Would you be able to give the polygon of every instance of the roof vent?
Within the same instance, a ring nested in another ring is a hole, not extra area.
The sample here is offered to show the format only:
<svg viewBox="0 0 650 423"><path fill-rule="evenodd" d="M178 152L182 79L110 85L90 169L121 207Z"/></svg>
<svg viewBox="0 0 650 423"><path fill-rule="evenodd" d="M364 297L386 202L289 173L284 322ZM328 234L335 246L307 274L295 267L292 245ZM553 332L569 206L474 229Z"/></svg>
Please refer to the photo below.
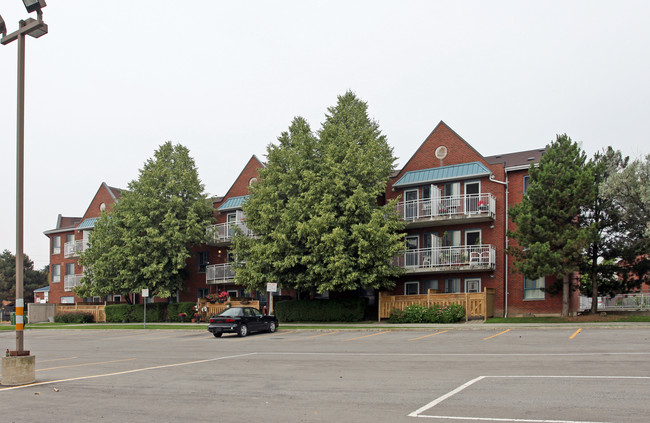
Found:
<svg viewBox="0 0 650 423"><path fill-rule="evenodd" d="M533 157L530 157L526 160L531 161L532 161L536 158Z"/></svg>

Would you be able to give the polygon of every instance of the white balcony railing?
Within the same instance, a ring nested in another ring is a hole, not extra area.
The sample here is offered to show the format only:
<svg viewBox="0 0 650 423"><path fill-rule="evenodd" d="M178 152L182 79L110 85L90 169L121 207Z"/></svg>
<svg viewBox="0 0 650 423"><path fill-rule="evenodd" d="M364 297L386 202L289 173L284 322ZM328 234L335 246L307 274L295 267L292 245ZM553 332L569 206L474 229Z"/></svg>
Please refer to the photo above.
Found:
<svg viewBox="0 0 650 423"><path fill-rule="evenodd" d="M81 278L83 277L83 274L77 274L75 275L66 275L64 278L64 290L67 291L71 291L76 287L80 285Z"/></svg>
<svg viewBox="0 0 650 423"><path fill-rule="evenodd" d="M404 268L408 271L416 272L421 271L447 271L486 270L491 270L495 268L496 260L496 251L494 246L490 245L476 245L472 246L443 247L408 250L402 254L394 258L394 265Z"/></svg>
<svg viewBox="0 0 650 423"><path fill-rule="evenodd" d="M83 240L76 240L74 241L66 242L64 245L64 258L76 257L87 248L87 242Z"/></svg>
<svg viewBox="0 0 650 423"><path fill-rule="evenodd" d="M209 243L214 244L228 242L235 236L236 230L235 228L239 228L245 236L254 237L254 235L244 222L240 221L240 222L223 223L209 226L207 229L207 233L209 238Z"/></svg>
<svg viewBox="0 0 650 423"><path fill-rule="evenodd" d="M397 205L397 210L401 219L408 221L414 221L420 219L429 219L438 217L443 218L448 218L456 216L488 216L494 218L496 209L496 200L493 194L489 193L476 194L451 196L442 197L435 199L422 199L410 201L399 202Z"/></svg>
<svg viewBox="0 0 650 423"><path fill-rule="evenodd" d="M235 277L235 273L230 263L225 263L223 264L218 264L210 265L206 266L206 284L212 284L227 283L233 281Z"/></svg>

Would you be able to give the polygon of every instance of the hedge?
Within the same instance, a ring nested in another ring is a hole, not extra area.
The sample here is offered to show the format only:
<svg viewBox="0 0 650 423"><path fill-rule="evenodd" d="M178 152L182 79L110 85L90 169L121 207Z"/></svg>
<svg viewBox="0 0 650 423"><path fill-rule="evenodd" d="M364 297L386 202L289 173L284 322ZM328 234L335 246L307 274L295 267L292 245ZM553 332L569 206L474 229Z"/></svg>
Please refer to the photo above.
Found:
<svg viewBox="0 0 650 423"><path fill-rule="evenodd" d="M175 322L180 322L179 312L185 312L189 317L194 313L193 308L196 303L188 302L180 303L151 303L147 304L147 322L162 322L166 321ZM138 304L134 305L126 304L118 304L116 305L108 305L105 307L106 321L110 323L115 323L144 322L144 304Z"/></svg>
<svg viewBox="0 0 650 423"><path fill-rule="evenodd" d="M388 323L456 323L465 317L465 308L458 304L452 304L442 307L438 305L427 307L417 304L413 304L404 308L403 310L395 309L391 311Z"/></svg>
<svg viewBox="0 0 650 423"><path fill-rule="evenodd" d="M72 312L68 313L57 313L54 318L54 321L58 323L90 323L94 322L94 317L92 313L84 312Z"/></svg>
<svg viewBox="0 0 650 423"><path fill-rule="evenodd" d="M274 312L279 321L284 322L290 322L295 321L306 322L310 321L317 322L326 322L333 321L346 322L363 321L366 308L368 304L367 298L348 298L350 299L310 300L291 300L281 301L274 305Z"/></svg>

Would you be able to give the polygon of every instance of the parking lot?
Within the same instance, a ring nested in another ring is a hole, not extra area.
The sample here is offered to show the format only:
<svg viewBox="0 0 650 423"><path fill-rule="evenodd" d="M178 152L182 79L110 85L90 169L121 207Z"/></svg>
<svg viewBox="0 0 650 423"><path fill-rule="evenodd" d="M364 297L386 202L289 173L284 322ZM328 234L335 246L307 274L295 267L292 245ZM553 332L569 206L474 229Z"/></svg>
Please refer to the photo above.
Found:
<svg viewBox="0 0 650 423"><path fill-rule="evenodd" d="M485 325L476 330L441 329L395 330L337 330L309 331L284 328L274 334L257 334L242 338L230 334L217 339L204 330L27 330L24 344L36 357L36 384L20 387L0 387L3 422L51 421L80 422L132 421L145 422L244 422L415 422L423 418L434 421L565 422L647 422L650 411L646 403L650 393L650 330L645 328L563 328L543 329L521 328L490 328ZM14 332L0 332L0 347L12 349L15 339Z"/></svg>

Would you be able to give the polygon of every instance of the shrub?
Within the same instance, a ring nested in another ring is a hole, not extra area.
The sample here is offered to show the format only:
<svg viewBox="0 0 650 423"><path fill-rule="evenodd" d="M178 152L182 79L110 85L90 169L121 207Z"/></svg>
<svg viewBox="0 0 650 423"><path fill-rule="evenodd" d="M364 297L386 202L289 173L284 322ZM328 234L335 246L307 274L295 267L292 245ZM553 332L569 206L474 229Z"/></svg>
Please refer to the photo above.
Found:
<svg viewBox="0 0 650 423"><path fill-rule="evenodd" d="M167 306L167 320L171 322L180 322L180 317L178 316L180 312L186 313L187 316L192 316L194 312L193 308L196 303L190 302L182 302L178 303L169 303Z"/></svg>
<svg viewBox="0 0 650 423"><path fill-rule="evenodd" d="M68 313L57 313L55 316L54 321L58 323L91 323L94 321L94 317L92 313L84 312L72 312Z"/></svg>
<svg viewBox="0 0 650 423"><path fill-rule="evenodd" d="M368 302L367 298L350 298L346 299L314 300L291 300L281 301L274 305L275 314L281 322L286 322L299 321L304 322L308 321L327 322L331 321L348 322L360 321L363 320Z"/></svg>
<svg viewBox="0 0 650 423"><path fill-rule="evenodd" d="M464 307L458 304L453 304L443 307L436 305L427 307L417 304L406 306L403 310L393 309L390 314L388 321L390 323L455 323L461 320L465 315L465 311Z"/></svg>
<svg viewBox="0 0 650 423"><path fill-rule="evenodd" d="M105 307L106 321L109 323L136 322L133 312L133 306L128 304L118 304L116 305L108 305Z"/></svg>
<svg viewBox="0 0 650 423"><path fill-rule="evenodd" d="M149 322L163 322L165 319L165 315L167 311L168 303L150 303L146 305L147 316L146 321ZM132 311L134 322L143 322L144 318L144 304L137 304L132 306Z"/></svg>

